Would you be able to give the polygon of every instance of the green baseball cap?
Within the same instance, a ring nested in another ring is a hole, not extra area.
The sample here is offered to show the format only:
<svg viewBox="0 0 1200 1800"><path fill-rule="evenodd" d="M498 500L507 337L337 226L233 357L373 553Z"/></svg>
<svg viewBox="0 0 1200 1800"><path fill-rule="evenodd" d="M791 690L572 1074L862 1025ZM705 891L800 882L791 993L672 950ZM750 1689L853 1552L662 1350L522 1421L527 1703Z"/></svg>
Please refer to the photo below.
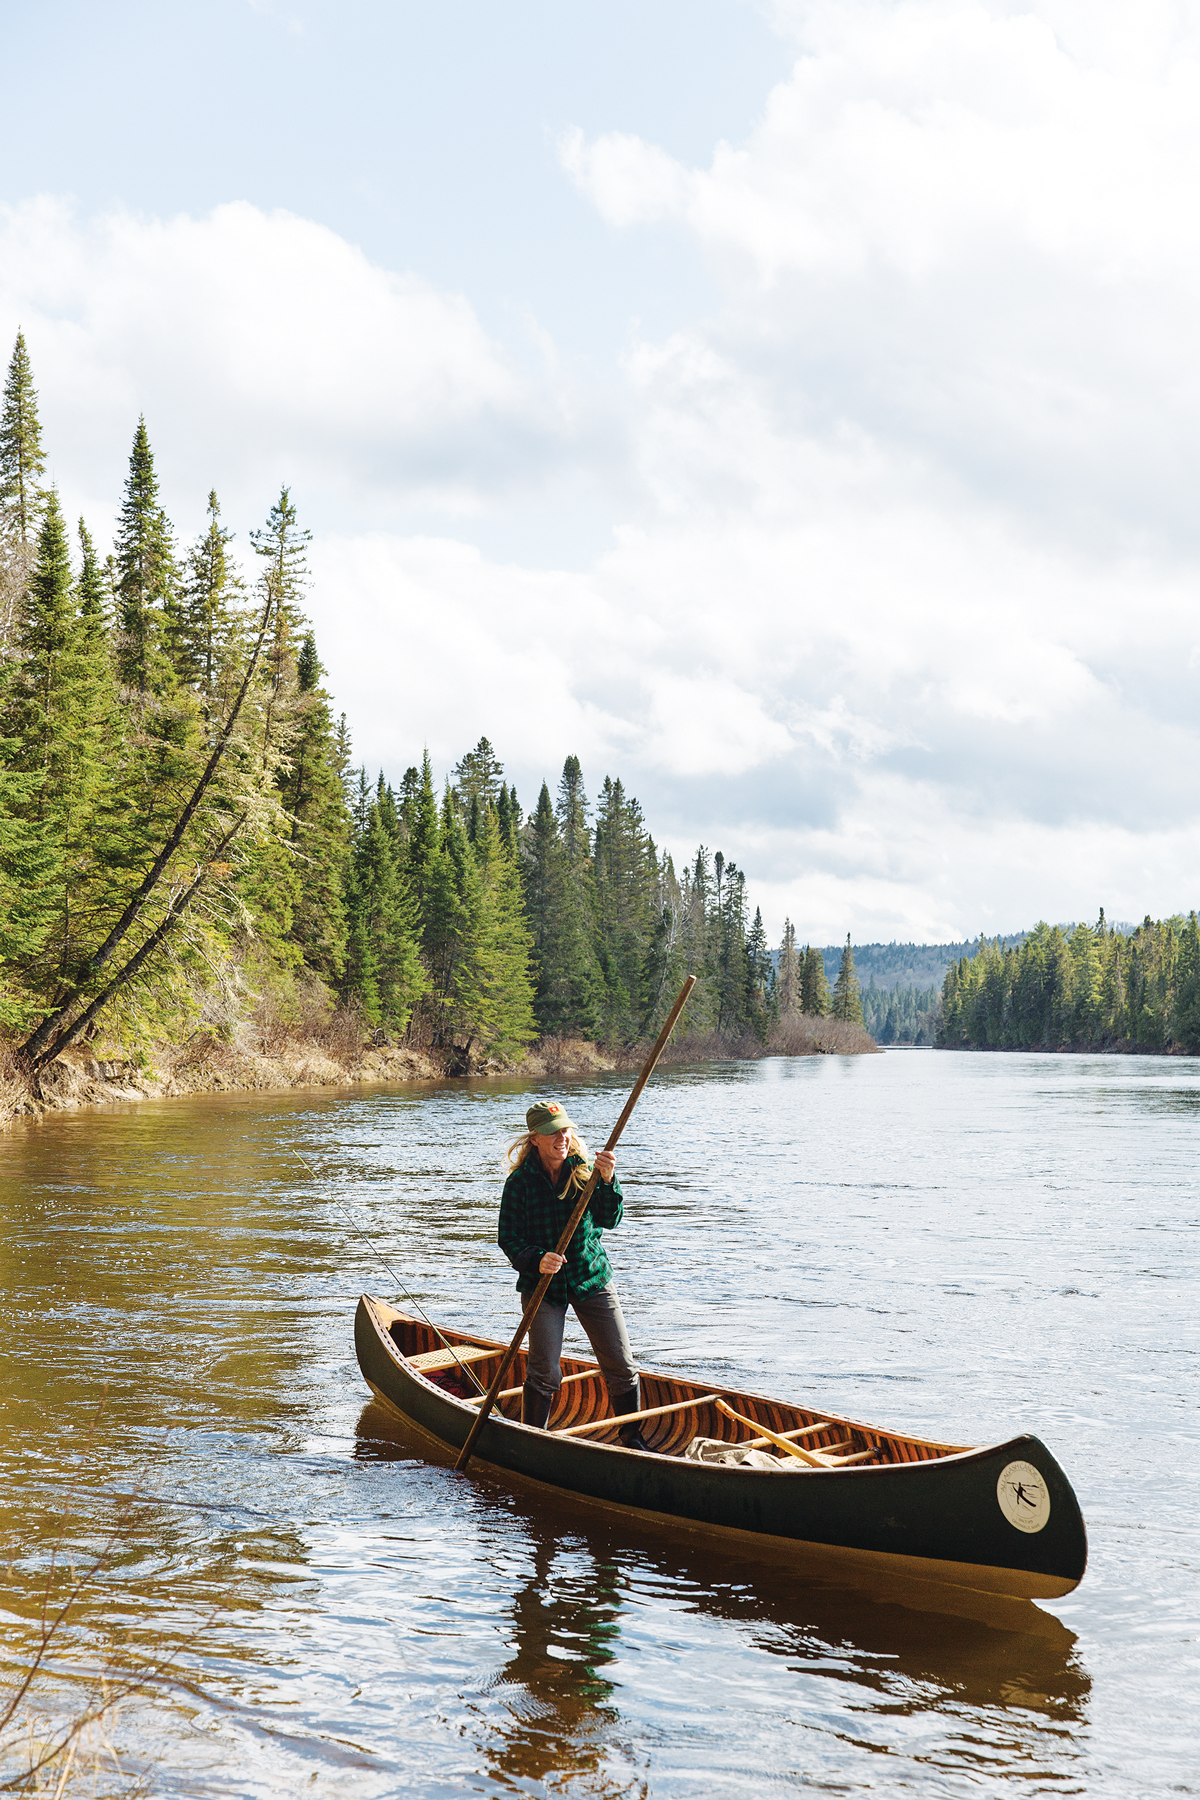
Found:
<svg viewBox="0 0 1200 1800"><path fill-rule="evenodd" d="M528 1131L534 1135L552 1135L564 1129L575 1129L574 1123L569 1117L564 1107L558 1102L539 1102L529 1108L526 1117Z"/></svg>

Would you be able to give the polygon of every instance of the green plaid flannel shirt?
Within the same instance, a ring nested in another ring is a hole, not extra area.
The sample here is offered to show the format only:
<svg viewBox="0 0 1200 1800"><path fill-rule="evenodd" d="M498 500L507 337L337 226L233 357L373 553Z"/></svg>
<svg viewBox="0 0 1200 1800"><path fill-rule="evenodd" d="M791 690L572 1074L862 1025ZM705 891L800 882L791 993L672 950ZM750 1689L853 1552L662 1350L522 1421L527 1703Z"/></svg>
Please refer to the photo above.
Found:
<svg viewBox="0 0 1200 1800"><path fill-rule="evenodd" d="M505 1182L500 1208L497 1243L518 1273L517 1290L531 1293L540 1279L538 1268L543 1253L554 1250L578 1199L576 1192L565 1195L555 1189L535 1149ZM596 1291L612 1279L612 1270L601 1241L601 1229L613 1229L623 1218L622 1190L615 1177L611 1184L598 1183L588 1207L571 1240L563 1268L552 1278L545 1299L564 1307L572 1297ZM572 1154L559 1175L559 1189L566 1185L568 1169L581 1165L583 1158Z"/></svg>

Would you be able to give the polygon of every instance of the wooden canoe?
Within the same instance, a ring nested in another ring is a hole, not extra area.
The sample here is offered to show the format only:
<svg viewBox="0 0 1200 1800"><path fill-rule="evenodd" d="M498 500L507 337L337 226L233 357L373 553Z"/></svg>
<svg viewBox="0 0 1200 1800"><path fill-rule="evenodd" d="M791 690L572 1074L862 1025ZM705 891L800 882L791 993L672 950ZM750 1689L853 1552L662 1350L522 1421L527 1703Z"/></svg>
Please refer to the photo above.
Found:
<svg viewBox="0 0 1200 1800"><path fill-rule="evenodd" d="M564 1383L546 1431L519 1423L525 1351L514 1362L510 1387L479 1435L476 1463L657 1526L719 1535L735 1545L812 1560L815 1551L833 1568L854 1567L1026 1599L1060 1597L1078 1586L1087 1564L1086 1532L1078 1503L1064 1471L1037 1437L1025 1434L985 1448L951 1445L888 1431L823 1411L657 1372L641 1372L641 1407L661 1410L640 1424L649 1452L621 1447L602 1376L594 1362L563 1356ZM466 1366L485 1389L506 1346L481 1336L434 1328L373 1297L361 1297L354 1322L359 1367L373 1392L425 1435L451 1451L461 1448L476 1411ZM718 1398L761 1433L795 1434L821 1466L741 1467L686 1459L684 1449L697 1435L734 1444L751 1442L752 1429L715 1404ZM456 1366L441 1340L458 1352L464 1367Z"/></svg>

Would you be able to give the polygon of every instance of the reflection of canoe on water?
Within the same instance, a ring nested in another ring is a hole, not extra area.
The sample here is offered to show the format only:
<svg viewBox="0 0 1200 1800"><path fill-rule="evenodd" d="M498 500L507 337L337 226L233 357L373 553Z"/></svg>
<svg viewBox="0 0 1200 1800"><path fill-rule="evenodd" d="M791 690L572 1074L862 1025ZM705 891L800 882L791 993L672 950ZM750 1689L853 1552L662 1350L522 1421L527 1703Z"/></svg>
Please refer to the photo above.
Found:
<svg viewBox="0 0 1200 1800"><path fill-rule="evenodd" d="M1061 1597L1078 1585L1086 1565L1086 1536L1077 1500L1063 1471L1039 1439L1027 1435L985 1448L962 1448L882 1430L821 1411L655 1373L641 1375L642 1431L651 1451L627 1450L619 1444L605 1386L594 1363L563 1357L564 1383L548 1431L519 1424L522 1351L504 1395L478 1438L475 1460L550 1489L672 1529L690 1529L776 1554L821 1552L835 1566L848 1564L1025 1598ZM474 1417L476 1395L467 1370L486 1388L506 1346L478 1336L432 1327L366 1295L359 1302L354 1334L359 1364L372 1391L441 1445L460 1449ZM695 1439L709 1439L708 1456L721 1456L721 1445L759 1448L779 1461L759 1466L695 1459ZM787 1454L787 1440L808 1454L803 1462Z"/></svg>

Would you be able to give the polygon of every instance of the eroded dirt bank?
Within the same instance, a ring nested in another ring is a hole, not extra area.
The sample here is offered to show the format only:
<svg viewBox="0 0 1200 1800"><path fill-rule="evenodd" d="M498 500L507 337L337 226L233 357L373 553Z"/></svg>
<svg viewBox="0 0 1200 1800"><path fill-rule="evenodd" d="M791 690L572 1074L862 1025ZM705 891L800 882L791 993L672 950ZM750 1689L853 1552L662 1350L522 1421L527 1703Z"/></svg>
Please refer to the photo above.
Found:
<svg viewBox="0 0 1200 1800"><path fill-rule="evenodd" d="M513 1058L446 1056L417 1046L380 1041L351 1016L335 1015L317 1032L298 1032L253 1019L229 1037L199 1032L180 1044L160 1043L133 1054L107 1042L71 1047L34 1078L22 1071L12 1044L0 1041L0 1127L20 1117L82 1107L198 1093L242 1090L275 1091L314 1086L338 1087L510 1074L534 1079L567 1080L598 1072L639 1067L648 1047L637 1043L608 1049L579 1039L547 1038ZM862 1028L832 1019L797 1015L776 1023L765 1043L753 1037L731 1039L712 1034L684 1039L668 1047L664 1062L754 1059L774 1055L875 1053L878 1047Z"/></svg>

